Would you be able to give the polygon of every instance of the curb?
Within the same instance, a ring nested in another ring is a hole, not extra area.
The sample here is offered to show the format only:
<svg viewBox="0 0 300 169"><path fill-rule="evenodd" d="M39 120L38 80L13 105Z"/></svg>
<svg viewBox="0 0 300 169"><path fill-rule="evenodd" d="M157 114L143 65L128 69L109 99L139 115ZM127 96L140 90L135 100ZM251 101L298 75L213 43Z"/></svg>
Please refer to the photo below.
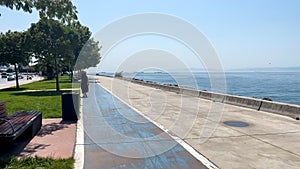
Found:
<svg viewBox="0 0 300 169"><path fill-rule="evenodd" d="M74 166L75 169L83 169L84 165L84 137L83 120L82 116L83 108L83 101L84 100L80 99L80 105L79 118L77 124L76 140L75 147L75 152L74 157L75 161Z"/></svg>

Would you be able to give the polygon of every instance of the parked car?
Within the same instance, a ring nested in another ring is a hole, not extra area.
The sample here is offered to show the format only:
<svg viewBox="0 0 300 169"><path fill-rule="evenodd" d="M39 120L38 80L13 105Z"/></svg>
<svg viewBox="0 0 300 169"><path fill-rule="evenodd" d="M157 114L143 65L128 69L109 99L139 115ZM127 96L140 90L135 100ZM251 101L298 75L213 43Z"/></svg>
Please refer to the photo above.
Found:
<svg viewBox="0 0 300 169"><path fill-rule="evenodd" d="M25 77L21 74L19 74L18 77L18 79L23 79Z"/></svg>
<svg viewBox="0 0 300 169"><path fill-rule="evenodd" d="M8 82L9 81L15 80L15 75L8 75L7 78Z"/></svg>
<svg viewBox="0 0 300 169"><path fill-rule="evenodd" d="M1 78L7 78L8 74L4 72L1 74Z"/></svg>

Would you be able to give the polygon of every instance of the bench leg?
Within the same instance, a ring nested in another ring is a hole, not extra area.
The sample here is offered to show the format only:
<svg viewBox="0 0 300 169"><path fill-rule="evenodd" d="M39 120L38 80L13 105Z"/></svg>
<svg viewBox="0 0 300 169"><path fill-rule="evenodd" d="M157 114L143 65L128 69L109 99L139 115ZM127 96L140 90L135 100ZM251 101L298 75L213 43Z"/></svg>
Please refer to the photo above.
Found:
<svg viewBox="0 0 300 169"><path fill-rule="evenodd" d="M25 139L31 139L38 133L41 128L42 124L42 117L41 115L37 117L36 117L32 124L30 125L22 135L21 137Z"/></svg>
<svg viewBox="0 0 300 169"><path fill-rule="evenodd" d="M42 115L41 115L37 117L34 121L32 125L32 130L31 131L32 135L31 136L33 137L38 133L41 128L42 124Z"/></svg>

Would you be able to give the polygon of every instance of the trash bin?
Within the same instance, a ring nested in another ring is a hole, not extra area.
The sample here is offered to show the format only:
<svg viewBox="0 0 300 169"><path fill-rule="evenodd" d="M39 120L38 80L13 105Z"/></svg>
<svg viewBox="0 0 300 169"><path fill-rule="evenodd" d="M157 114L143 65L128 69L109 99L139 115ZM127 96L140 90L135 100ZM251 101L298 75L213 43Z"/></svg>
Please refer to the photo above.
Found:
<svg viewBox="0 0 300 169"><path fill-rule="evenodd" d="M67 93L63 93L62 96L62 120L65 121L76 121L78 120L78 116L77 116L79 109L79 93L74 92L71 92Z"/></svg>

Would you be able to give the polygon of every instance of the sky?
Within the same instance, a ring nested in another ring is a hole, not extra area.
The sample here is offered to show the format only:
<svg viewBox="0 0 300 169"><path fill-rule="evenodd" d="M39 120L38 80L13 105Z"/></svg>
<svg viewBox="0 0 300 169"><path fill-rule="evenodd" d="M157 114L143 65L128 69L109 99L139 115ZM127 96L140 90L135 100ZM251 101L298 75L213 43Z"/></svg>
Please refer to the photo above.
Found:
<svg viewBox="0 0 300 169"><path fill-rule="evenodd" d="M296 0L225 0L192 0L188 1L178 0L153 0L149 1L131 0L121 1L113 0L109 1L95 0L72 0L77 7L79 20L84 25L88 26L95 36L96 34L108 25L124 17L144 13L158 13L170 15L176 17L189 23L195 27L204 35L214 48L217 54L221 64L224 69L239 69L269 67L296 67L300 66L300 1ZM143 37L131 38L118 46L104 57L101 67L105 70L109 70L116 69L112 66L119 65L132 53L136 53L141 49L158 48L166 43L165 47L161 47L161 51L170 50L173 55L181 55L185 49L184 45L180 44L169 38L147 35ZM14 11L0 6L0 31L5 32L10 29L19 31L28 29L31 23L38 21L38 15L36 12L29 14L22 11ZM200 66L191 58L196 57L187 55L182 59L193 68ZM124 44L132 51L127 51L127 56L121 56L125 49ZM148 42L138 49L130 46L133 46L143 42ZM120 27L120 31L124 28Z"/></svg>

